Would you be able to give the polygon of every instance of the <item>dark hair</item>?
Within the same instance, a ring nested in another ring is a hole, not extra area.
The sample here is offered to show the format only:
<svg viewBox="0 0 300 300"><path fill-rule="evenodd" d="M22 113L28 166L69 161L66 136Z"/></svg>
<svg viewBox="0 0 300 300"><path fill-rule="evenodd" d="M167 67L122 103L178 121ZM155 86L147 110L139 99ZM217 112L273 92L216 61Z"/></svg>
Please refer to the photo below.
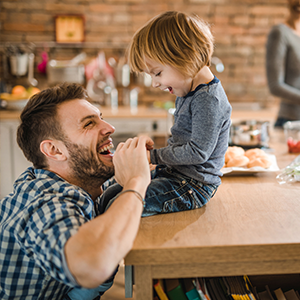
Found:
<svg viewBox="0 0 300 300"><path fill-rule="evenodd" d="M40 150L40 143L46 139L51 139L65 140L65 135L57 119L57 109L58 105L64 102L76 99L87 99L87 94L85 89L81 85L74 83L64 83L41 91L31 97L20 115L21 123L18 128L17 133L17 142L27 159L33 163L34 168L43 168L47 167L47 163L46 158Z"/></svg>

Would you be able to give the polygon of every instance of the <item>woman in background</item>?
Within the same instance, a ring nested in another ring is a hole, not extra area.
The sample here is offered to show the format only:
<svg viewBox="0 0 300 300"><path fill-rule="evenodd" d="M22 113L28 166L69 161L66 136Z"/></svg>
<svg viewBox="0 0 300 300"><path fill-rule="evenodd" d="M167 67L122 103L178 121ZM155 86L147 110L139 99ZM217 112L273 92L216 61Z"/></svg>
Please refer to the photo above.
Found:
<svg viewBox="0 0 300 300"><path fill-rule="evenodd" d="M285 23L275 25L271 30L268 37L266 49L266 66L268 85L271 93L281 99L279 113L274 127L282 127L286 121L300 120L300 0L288 0L289 11L289 15Z"/></svg>

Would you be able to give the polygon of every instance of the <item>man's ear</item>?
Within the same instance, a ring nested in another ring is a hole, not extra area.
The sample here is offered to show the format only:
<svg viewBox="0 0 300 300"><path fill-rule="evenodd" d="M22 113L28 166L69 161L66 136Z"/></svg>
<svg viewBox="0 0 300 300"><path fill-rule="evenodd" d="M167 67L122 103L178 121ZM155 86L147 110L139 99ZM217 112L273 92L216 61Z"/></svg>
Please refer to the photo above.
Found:
<svg viewBox="0 0 300 300"><path fill-rule="evenodd" d="M64 151L66 151L64 144L54 140L45 140L41 142L40 146L40 150L47 158L58 161L65 161L67 158Z"/></svg>

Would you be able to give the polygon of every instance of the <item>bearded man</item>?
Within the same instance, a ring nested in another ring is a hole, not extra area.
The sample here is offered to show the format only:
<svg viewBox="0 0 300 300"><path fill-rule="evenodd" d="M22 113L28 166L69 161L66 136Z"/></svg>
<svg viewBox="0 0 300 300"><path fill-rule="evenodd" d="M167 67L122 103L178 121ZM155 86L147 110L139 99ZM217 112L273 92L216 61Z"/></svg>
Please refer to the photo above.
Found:
<svg viewBox="0 0 300 300"><path fill-rule="evenodd" d="M130 250L137 232L143 208L143 199L150 180L150 173L146 147L152 141L145 137L130 139L118 145L114 155L109 151L113 146L110 135L115 131L114 127L104 121L99 110L87 101L86 91L80 85L66 83L41 91L30 99L21 114L21 121L17 134L17 141L25 156L34 165L24 171L14 183L13 192L0 201L0 299L94 299L95 294L88 292L96 290L97 298L112 285L113 277L118 264ZM116 181L122 185L123 189L112 205L102 214L103 209L99 200L104 182L115 174Z"/></svg>

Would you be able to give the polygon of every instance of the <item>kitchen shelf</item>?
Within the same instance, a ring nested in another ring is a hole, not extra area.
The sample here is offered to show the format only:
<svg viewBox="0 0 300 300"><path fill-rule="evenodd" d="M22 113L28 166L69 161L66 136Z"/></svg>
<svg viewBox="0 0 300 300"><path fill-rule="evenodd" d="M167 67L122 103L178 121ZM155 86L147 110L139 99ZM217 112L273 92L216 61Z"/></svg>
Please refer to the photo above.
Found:
<svg viewBox="0 0 300 300"><path fill-rule="evenodd" d="M8 42L0 43L0 50L5 48L8 45L30 45L33 47L40 48L44 47L51 48L72 48L70 49L77 48L79 49L84 48L88 48L92 49L96 48L107 49L125 49L128 47L128 43L119 44L121 43L114 43L94 42L72 43L59 43L52 41L46 41L42 42Z"/></svg>

